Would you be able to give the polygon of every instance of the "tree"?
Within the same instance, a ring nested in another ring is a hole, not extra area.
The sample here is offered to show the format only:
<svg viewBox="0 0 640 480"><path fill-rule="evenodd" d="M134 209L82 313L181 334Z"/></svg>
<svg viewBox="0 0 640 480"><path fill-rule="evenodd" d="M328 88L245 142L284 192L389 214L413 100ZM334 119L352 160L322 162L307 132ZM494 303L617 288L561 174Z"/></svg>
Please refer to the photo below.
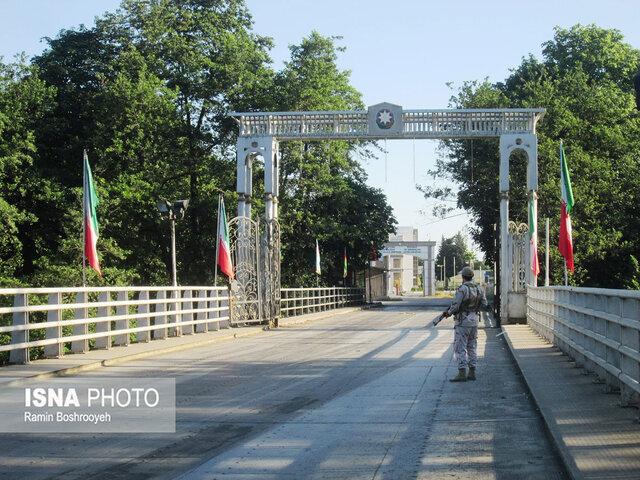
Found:
<svg viewBox="0 0 640 480"><path fill-rule="evenodd" d="M390 232L394 231L395 219L383 193L366 185L366 174L354 158L357 145L343 141L287 142L281 145L281 194L280 205L282 231L283 285L316 284L313 263L315 240L319 241L323 254L323 279L330 285L342 279L342 252L347 248L351 268L363 269L368 259L371 241L378 246L386 241ZM350 84L348 71L337 69L337 37L326 37L314 32L299 44L291 46L291 59L275 77L275 107L280 110L343 110L363 108L361 94Z"/></svg>
<svg viewBox="0 0 640 480"><path fill-rule="evenodd" d="M291 60L277 73L271 69L268 51L272 41L253 32L251 18L242 0L123 0L120 10L97 19L95 26L60 31L58 37L47 39L49 48L33 60L33 66L2 67L0 82L0 244L0 281L36 285L77 285L81 282L82 244L82 151L87 148L98 192L100 232L99 251L105 279L88 272L88 284L166 284L170 276L169 231L156 210L156 200L190 198L187 217L177 224L178 280L184 284L207 284L213 282L217 194L226 193L228 203L235 201L236 162L234 148L236 125L228 114L232 111L275 109L346 109L363 107L360 94L350 83L349 72L338 69L336 39L314 33L291 49ZM373 241L380 246L396 223L383 193L366 185L366 175L353 156L358 147L366 153L368 147L344 142L283 142L280 214L282 219L283 283L310 284L313 280L313 246L317 238L323 244L325 281L333 283L341 277L341 254L346 246L352 268L363 269ZM262 167L257 163L253 212L259 216L263 208Z"/></svg>
<svg viewBox="0 0 640 480"><path fill-rule="evenodd" d="M24 272L24 260L28 255L27 249L40 247L24 232L33 231L39 222L45 220L46 211L39 211L33 207L36 202L50 193L50 183L39 177L34 167L34 157L37 150L34 131L38 121L47 111L54 91L39 78L37 68L25 64L25 59L21 58L16 63L6 64L0 63L0 285L16 285Z"/></svg>
<svg viewBox="0 0 640 480"><path fill-rule="evenodd" d="M42 124L39 137L40 171L61 186L64 193L54 206L48 229L59 232L56 239L75 237L72 224L80 228L72 212L77 205L77 188L81 183L80 161L84 147L89 151L102 200L99 216L105 223L100 242L107 260L116 270L105 269L105 277L109 282L126 270L128 278L145 283L167 282L170 260L167 231L156 212L155 202L160 198L190 198L186 219L178 224L178 269L181 282L202 284L211 280L213 273L216 199L218 192L234 192L235 162L227 150L232 141L233 121L227 116L231 109L244 109L252 102L259 105L273 77L268 65L269 39L253 34L251 18L243 2L234 0L185 0L181 2L124 0L119 10L99 18L94 28L63 31L56 39L49 39L50 48L35 60L41 69L46 82L57 88L56 109ZM78 263L64 254L48 261L32 259L27 273L35 273L35 264L46 265ZM59 241L49 243L47 251L59 251L65 249Z"/></svg>
<svg viewBox="0 0 640 480"><path fill-rule="evenodd" d="M640 51L625 43L620 31L577 25L569 29L556 28L554 39L543 44L543 58L526 57L504 82L493 84L486 82L466 82L452 99L452 106L457 108L544 107L548 110L537 130L539 146L539 233L543 217L551 218L551 239L558 239L559 209L559 140L563 138L572 177L576 206L572 213L576 271L571 281L579 285L613 287L632 286L638 279L632 258L640 258L640 247L636 239L640 233L640 213L636 206L640 200L640 192L635 181L640 163L640 119L634 109L633 76L640 65ZM493 225L499 219L498 172L498 150L496 140L445 141L445 152L432 173L446 177L458 185L457 198L458 206L471 212L475 219L472 235L490 261L494 259L493 242ZM510 214L513 219L526 222L526 197L524 193L526 159L514 153L510 166L511 185ZM557 248L551 248L551 277L556 284L561 281L563 271ZM453 193L432 188L425 193L430 197L442 198ZM470 161L472 147L474 163L472 176Z"/></svg>
<svg viewBox="0 0 640 480"><path fill-rule="evenodd" d="M436 257L436 265L447 265L444 269L445 277L448 278L455 276L465 265L469 265L470 261L474 259L474 254L468 247L464 236L459 232L452 237L446 238L443 235Z"/></svg>

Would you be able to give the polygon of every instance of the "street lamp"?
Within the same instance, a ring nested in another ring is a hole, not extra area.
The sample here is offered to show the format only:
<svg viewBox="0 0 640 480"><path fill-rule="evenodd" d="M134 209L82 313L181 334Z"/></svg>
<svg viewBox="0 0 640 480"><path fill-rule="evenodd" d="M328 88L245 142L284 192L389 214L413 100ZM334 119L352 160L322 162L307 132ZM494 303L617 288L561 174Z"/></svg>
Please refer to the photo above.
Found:
<svg viewBox="0 0 640 480"><path fill-rule="evenodd" d="M172 265L172 282L173 286L177 286L176 257L175 234L175 224L176 220L184 218L185 213L189 203L189 199L170 202L162 199L157 202L157 206L163 218L169 219L171 230L171 243Z"/></svg>

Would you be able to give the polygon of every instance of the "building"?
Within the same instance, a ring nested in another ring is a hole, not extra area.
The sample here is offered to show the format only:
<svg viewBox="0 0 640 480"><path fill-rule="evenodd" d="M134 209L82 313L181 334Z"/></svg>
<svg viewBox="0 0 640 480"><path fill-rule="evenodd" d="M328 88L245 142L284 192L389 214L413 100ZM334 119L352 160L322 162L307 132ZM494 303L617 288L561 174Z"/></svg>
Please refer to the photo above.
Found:
<svg viewBox="0 0 640 480"><path fill-rule="evenodd" d="M410 292L414 286L418 286L418 258L411 255L401 254L393 254L385 257L385 266L390 274L390 286L395 294ZM397 227L396 234L389 234L389 242L409 242L418 241L418 229L411 227Z"/></svg>
<svg viewBox="0 0 640 480"><path fill-rule="evenodd" d="M435 291L435 275L434 256L435 242L428 241L424 242L418 241L418 230L413 227L397 227L397 233L389 235L389 241L381 251L385 269L388 277L387 284L389 295L396 295L409 292L414 288L420 288L424 295L433 295ZM423 269L419 268L421 259L423 263Z"/></svg>

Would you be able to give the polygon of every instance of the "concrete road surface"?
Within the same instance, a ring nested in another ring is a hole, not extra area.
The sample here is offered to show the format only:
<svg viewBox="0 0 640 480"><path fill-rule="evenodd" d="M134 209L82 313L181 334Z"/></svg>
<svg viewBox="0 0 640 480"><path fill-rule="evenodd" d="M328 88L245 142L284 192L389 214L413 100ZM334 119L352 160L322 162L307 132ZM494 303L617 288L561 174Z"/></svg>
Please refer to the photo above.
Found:
<svg viewBox="0 0 640 480"><path fill-rule="evenodd" d="M297 479L316 478L339 479L543 479L566 478L504 343L495 328L482 328L479 335L479 381L452 385L447 379L457 372L452 355L452 324L449 319L434 329L423 328L442 308L419 298L401 302L390 302L385 308L337 316L268 332L249 338L88 372L81 376L132 377L166 376L176 378L177 420L176 434L134 434L0 435L0 478L5 479L198 479Z"/></svg>

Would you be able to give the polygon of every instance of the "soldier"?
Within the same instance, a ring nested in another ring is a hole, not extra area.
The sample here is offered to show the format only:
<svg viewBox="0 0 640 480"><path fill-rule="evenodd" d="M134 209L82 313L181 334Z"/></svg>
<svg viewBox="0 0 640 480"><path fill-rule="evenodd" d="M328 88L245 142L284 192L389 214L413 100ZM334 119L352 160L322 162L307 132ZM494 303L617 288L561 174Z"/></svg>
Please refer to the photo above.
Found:
<svg viewBox="0 0 640 480"><path fill-rule="evenodd" d="M482 307L488 307L485 293L481 287L472 281L474 271L466 265L461 272L463 283L457 290L451 306L443 314L444 318L455 314L455 325L454 348L455 355L458 362L458 375L449 381L460 382L468 380L476 380L477 349L477 333L479 321L479 312ZM470 368L467 376L467 364Z"/></svg>

